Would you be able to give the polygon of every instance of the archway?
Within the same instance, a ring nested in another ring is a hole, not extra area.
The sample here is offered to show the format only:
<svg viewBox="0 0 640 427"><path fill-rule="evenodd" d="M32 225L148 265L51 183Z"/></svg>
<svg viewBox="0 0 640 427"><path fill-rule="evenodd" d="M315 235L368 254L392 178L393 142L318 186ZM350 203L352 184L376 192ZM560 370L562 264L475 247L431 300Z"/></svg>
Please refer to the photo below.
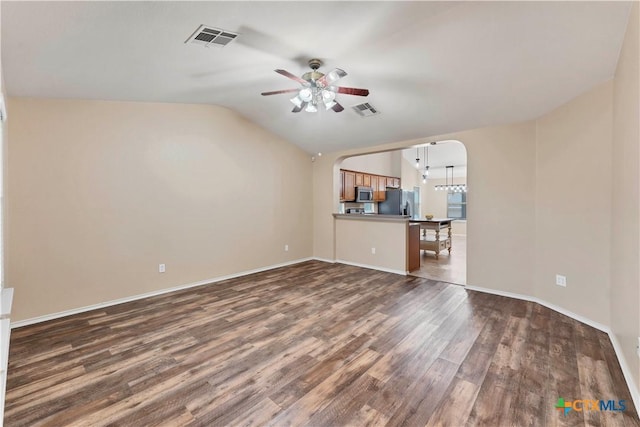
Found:
<svg viewBox="0 0 640 427"><path fill-rule="evenodd" d="M415 145L402 149L356 155L341 159L336 162L337 169L391 176L400 178L400 188L415 195L415 206L411 216L415 218L424 218L428 213L437 218L453 218L451 234L451 255L447 249L439 253L437 259L434 251L421 251L420 269L409 274L431 279L464 285L466 281L466 225L467 221L466 192L461 190L461 185L467 185L467 151L462 141L452 140L444 140ZM354 202L338 200L339 212L344 213L350 210L361 209L369 213L378 213L377 203L361 204ZM456 189L443 187L456 184Z"/></svg>

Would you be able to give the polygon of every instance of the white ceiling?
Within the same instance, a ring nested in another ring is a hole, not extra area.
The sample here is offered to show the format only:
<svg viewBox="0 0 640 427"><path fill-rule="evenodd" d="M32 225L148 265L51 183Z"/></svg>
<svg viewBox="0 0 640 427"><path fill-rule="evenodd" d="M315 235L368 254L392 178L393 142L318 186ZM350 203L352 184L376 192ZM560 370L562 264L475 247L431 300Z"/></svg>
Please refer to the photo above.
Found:
<svg viewBox="0 0 640 427"><path fill-rule="evenodd" d="M228 107L312 153L354 148L536 118L613 76L630 9L630 2L430 2L166 2L29 2L1 1L2 58L6 91L11 96L20 96L215 104ZM308 70L306 61L315 56L326 62L320 72L339 67L349 72L340 85L370 89L368 98L338 94L338 101L346 107L344 112L291 113L290 94L261 97L260 92L296 87L297 83L273 72L280 67L300 76ZM241 33L237 40L223 49L183 44L201 23ZM363 119L348 108L365 100L381 111L381 115Z"/></svg>
<svg viewBox="0 0 640 427"><path fill-rule="evenodd" d="M415 166L416 158L420 158L420 174L424 172L426 155L427 153L426 148L428 145L429 173L429 178L445 178L445 174L446 166L454 166L453 170L455 177L466 177L467 171L467 154L466 149L462 143L458 141L448 140L450 141L439 141L434 145L428 144L408 149L402 150L402 155L405 160Z"/></svg>

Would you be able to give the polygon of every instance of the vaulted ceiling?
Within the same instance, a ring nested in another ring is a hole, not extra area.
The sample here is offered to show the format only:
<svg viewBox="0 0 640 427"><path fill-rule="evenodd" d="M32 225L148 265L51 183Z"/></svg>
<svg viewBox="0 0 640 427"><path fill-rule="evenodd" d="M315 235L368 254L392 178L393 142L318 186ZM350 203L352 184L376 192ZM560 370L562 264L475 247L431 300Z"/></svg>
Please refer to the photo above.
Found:
<svg viewBox="0 0 640 427"><path fill-rule="evenodd" d="M7 95L16 96L212 104L225 106L312 153L354 148L536 118L613 76L630 10L630 2L288 2L173 2L169 1L119 2L30 2L2 1L2 64ZM298 76L308 71L308 59L319 58L325 63L320 71L342 68L348 73L338 84L371 90L368 98L339 94L337 99L346 109L342 112L292 113L291 94L260 97L262 91L295 88L299 84L274 72L283 68ZM237 39L224 47L205 47L184 42L202 24L239 33ZM363 119L349 107L365 101L374 106L381 114Z"/></svg>

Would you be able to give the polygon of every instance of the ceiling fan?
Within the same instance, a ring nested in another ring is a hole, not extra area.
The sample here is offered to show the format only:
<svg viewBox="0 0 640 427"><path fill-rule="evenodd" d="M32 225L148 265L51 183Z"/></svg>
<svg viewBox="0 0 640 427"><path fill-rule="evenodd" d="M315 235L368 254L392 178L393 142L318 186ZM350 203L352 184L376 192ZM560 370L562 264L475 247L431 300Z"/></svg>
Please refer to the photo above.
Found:
<svg viewBox="0 0 640 427"><path fill-rule="evenodd" d="M322 64L322 61L318 59L311 59L308 63L312 71L306 73L301 77L296 76L285 70L280 69L274 70L278 73L300 83L303 88L288 89L260 93L264 96L287 93L297 92L297 95L289 100L295 105L292 112L297 113L303 110L310 112L317 112L318 105L323 105L327 111L330 109L336 112L340 112L345 109L335 99L337 93L361 96L368 96L370 90L356 88L337 86L332 84L348 74L343 70L336 68L326 74L317 71Z"/></svg>

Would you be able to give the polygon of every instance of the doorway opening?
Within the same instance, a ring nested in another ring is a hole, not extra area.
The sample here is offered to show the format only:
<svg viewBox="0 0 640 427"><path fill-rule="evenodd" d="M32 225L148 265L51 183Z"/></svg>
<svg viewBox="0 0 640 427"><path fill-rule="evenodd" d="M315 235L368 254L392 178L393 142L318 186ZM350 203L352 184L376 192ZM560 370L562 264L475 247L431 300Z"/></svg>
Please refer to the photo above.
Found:
<svg viewBox="0 0 640 427"><path fill-rule="evenodd" d="M462 285L466 285L467 244L467 153L464 144L456 140L448 140L435 142L403 150L402 155L407 162L413 162L420 188L419 214L420 219L429 223L421 223L420 268L413 270L408 274L420 277Z"/></svg>
<svg viewBox="0 0 640 427"><path fill-rule="evenodd" d="M346 158L336 165L345 176L341 176L341 192L338 207L338 213L350 213L355 210L365 213L380 213L375 197L380 195L390 188L389 179L404 193L411 196L412 200L410 212L413 219L425 220L428 214L433 219L450 219L451 229L445 228L440 231L440 237L450 239L448 247L437 253L433 250L420 250L420 267L409 272L410 275L462 285L466 285L467 249L467 152L463 143L456 140L444 140L420 144L408 148L382 152L358 155ZM364 203L350 202L355 196L341 193L343 188L351 188L358 185L373 186L374 199L372 203ZM427 230L424 237L421 229L421 238L433 239L433 235ZM359 177L364 183L358 183Z"/></svg>

